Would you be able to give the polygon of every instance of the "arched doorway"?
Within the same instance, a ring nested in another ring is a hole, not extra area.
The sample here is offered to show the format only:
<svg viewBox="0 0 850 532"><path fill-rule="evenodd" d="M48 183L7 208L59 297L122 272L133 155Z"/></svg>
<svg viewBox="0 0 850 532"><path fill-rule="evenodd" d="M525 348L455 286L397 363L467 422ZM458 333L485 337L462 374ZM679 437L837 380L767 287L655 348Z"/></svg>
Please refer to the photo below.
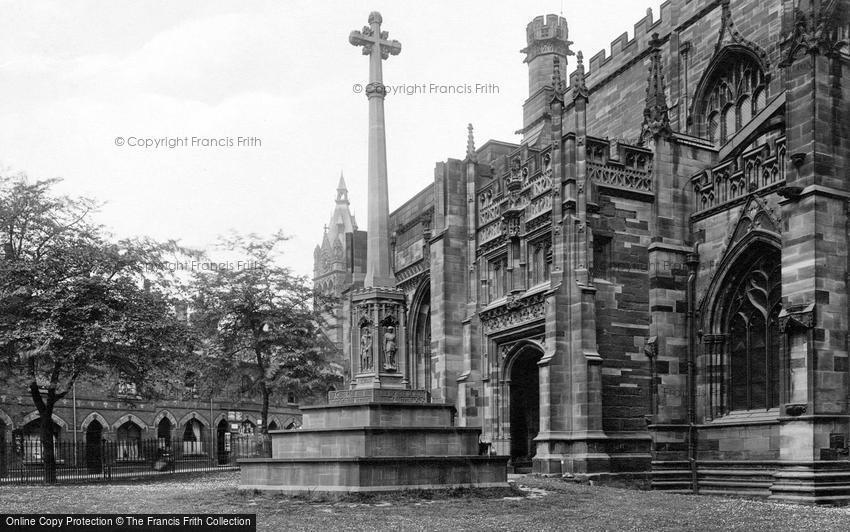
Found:
<svg viewBox="0 0 850 532"><path fill-rule="evenodd" d="M95 419L88 424L85 435L85 447L86 465L89 473L100 473L102 469L102 437L103 427L101 423Z"/></svg>
<svg viewBox="0 0 850 532"><path fill-rule="evenodd" d="M409 318L411 325L410 351L412 355L412 367L410 373L413 389L431 391L431 324L430 301L430 278L425 278L420 284L413 297Z"/></svg>
<svg viewBox="0 0 850 532"><path fill-rule="evenodd" d="M41 422L38 417L27 423L22 427L23 451L23 460L28 463L41 463L43 459L43 448L41 440ZM51 430L53 437L55 459L59 462L62 460L58 443L60 440L62 427L55 421L56 417L55 415L54 420L51 424Z"/></svg>
<svg viewBox="0 0 850 532"><path fill-rule="evenodd" d="M534 440L539 431L539 392L539 373L537 362L542 358L542 352L536 347L530 345L521 348L514 356L509 368L510 398L510 455L515 471L530 468L532 464L532 460L536 453L536 447Z"/></svg>
<svg viewBox="0 0 850 532"><path fill-rule="evenodd" d="M190 419L185 423L183 435L183 452L184 456L193 455L200 455L204 454L203 445L203 426L198 419Z"/></svg>
<svg viewBox="0 0 850 532"><path fill-rule="evenodd" d="M142 429L139 425L132 421L127 421L118 427L116 432L117 446L117 453L116 460L121 461L136 461L141 459L140 451L142 435Z"/></svg>
<svg viewBox="0 0 850 532"><path fill-rule="evenodd" d="M227 419L221 419L216 427L216 438L217 458L219 464L226 464L228 461L228 457L230 449L230 436Z"/></svg>
<svg viewBox="0 0 850 532"><path fill-rule="evenodd" d="M172 435L173 425L171 421L168 417L163 417L157 425L157 432L158 446L161 448L169 448Z"/></svg>

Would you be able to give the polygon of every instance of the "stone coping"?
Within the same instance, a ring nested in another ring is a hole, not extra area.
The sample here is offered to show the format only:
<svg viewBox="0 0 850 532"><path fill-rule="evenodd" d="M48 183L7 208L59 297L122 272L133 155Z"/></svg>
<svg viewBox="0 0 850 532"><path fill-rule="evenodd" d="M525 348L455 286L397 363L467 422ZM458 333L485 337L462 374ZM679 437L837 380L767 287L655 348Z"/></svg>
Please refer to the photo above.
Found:
<svg viewBox="0 0 850 532"><path fill-rule="evenodd" d="M301 428L292 430L274 430L267 432L270 434L302 434L319 433L342 432L365 432L376 433L399 432L420 432L461 433L480 433L482 429L478 427L455 427L413 426L389 427L378 425L366 425L362 426L329 428L309 428L305 429Z"/></svg>
<svg viewBox="0 0 850 532"><path fill-rule="evenodd" d="M351 408L374 407L404 408L411 409L439 409L454 408L455 405L448 403L419 403L397 402L390 402L371 401L367 402L357 402L334 404L322 405L304 406L299 409L302 411L313 411L333 409Z"/></svg>
<svg viewBox="0 0 850 532"><path fill-rule="evenodd" d="M250 458L238 459L236 463L243 464L306 463L321 463L325 462L332 463L343 462L366 463L425 462L460 462L464 463L473 462L507 462L511 457L506 455L433 455L431 456L413 456L339 457L293 458Z"/></svg>

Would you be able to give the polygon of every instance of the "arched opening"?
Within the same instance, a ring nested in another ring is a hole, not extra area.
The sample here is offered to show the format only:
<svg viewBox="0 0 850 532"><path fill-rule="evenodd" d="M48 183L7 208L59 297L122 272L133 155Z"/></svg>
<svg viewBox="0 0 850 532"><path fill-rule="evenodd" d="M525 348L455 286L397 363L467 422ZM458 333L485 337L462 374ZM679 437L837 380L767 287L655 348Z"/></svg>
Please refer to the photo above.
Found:
<svg viewBox="0 0 850 532"><path fill-rule="evenodd" d="M431 391L431 322L430 299L430 281L427 277L422 282L413 299L410 314L411 332L412 330L410 350L412 354L412 365L410 378L414 389Z"/></svg>
<svg viewBox="0 0 850 532"><path fill-rule="evenodd" d="M216 437L217 459L219 464L227 464L230 448L230 433L228 429L228 423L226 419L221 419L216 427Z"/></svg>
<svg viewBox="0 0 850 532"><path fill-rule="evenodd" d="M190 419L184 424L183 439L183 455L200 455L204 454L203 437L203 424L197 419Z"/></svg>
<svg viewBox="0 0 850 532"><path fill-rule="evenodd" d="M158 448L162 449L166 449L170 447L170 443L172 436L173 424L168 417L163 417L157 425L157 434Z"/></svg>
<svg viewBox="0 0 850 532"><path fill-rule="evenodd" d="M132 461L141 459L140 451L142 435L142 428L133 421L127 421L119 426L116 432L117 446L117 454L116 459L123 461Z"/></svg>
<svg viewBox="0 0 850 532"><path fill-rule="evenodd" d="M240 434L256 434L256 425L246 418L240 425Z"/></svg>
<svg viewBox="0 0 850 532"><path fill-rule="evenodd" d="M276 421L272 420L269 424L268 426L268 430L270 431L279 429L278 425Z"/></svg>
<svg viewBox="0 0 850 532"><path fill-rule="evenodd" d="M781 309L781 266L779 252L774 249L761 249L758 245L748 256L740 260L733 273L721 320L727 340L727 349L729 364L729 410L767 409L778 406L779 372L779 343L778 316Z"/></svg>
<svg viewBox="0 0 850 532"><path fill-rule="evenodd" d="M510 394L510 449L511 461L516 471L531 467L532 460L536 453L536 447L534 440L539 431L539 371L537 363L542 358L542 353L538 348L531 346L525 346L515 354L509 370Z"/></svg>
<svg viewBox="0 0 850 532"><path fill-rule="evenodd" d="M31 462L40 463L43 459L43 447L41 441L41 419L37 417L24 425L21 430L23 441L23 458L24 462ZM54 445L54 450L57 463L62 461L59 450L58 444L61 434L61 426L53 420L51 426Z"/></svg>
<svg viewBox="0 0 850 532"><path fill-rule="evenodd" d="M758 52L743 46L736 46L725 47L715 56L698 84L691 113L693 126L691 133L709 140L714 143L724 143L753 118L753 108L757 111L763 108L766 100L767 80L764 73L766 69ZM756 104L751 103L754 97Z"/></svg>
<svg viewBox="0 0 850 532"><path fill-rule="evenodd" d="M780 337L778 320L781 309L781 253L773 241L778 238L765 231L761 231L765 236L746 234L730 253L729 259L721 266L721 275L711 290L709 321L710 341L705 347L709 366L716 368L717 377L709 382L710 416L721 416L734 411L765 410L779 406L780 360Z"/></svg>
<svg viewBox="0 0 850 532"><path fill-rule="evenodd" d="M87 425L85 436L85 447L86 465L89 473L100 473L102 469L102 452L103 426L96 418Z"/></svg>

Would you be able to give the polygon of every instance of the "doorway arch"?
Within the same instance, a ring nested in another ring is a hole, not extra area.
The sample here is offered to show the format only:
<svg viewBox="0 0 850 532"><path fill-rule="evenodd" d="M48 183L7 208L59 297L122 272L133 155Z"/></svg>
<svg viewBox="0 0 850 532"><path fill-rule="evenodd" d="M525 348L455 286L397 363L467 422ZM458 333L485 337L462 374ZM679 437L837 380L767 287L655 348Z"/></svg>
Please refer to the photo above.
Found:
<svg viewBox="0 0 850 532"><path fill-rule="evenodd" d="M430 277L425 276L420 282L412 298L409 315L410 332L411 330L409 351L411 354L412 366L410 370L410 380L414 389L425 390L430 393L432 384L431 379L431 313L430 290Z"/></svg>
<svg viewBox="0 0 850 532"><path fill-rule="evenodd" d="M89 473L100 473L102 470L102 443L104 426L96 417L87 424L85 431L85 445L86 465Z"/></svg>
<svg viewBox="0 0 850 532"><path fill-rule="evenodd" d="M540 420L540 392L538 363L543 355L543 350L535 342L521 342L508 356L505 371L508 387L510 454L514 468L530 468L536 452L535 438L539 432Z"/></svg>

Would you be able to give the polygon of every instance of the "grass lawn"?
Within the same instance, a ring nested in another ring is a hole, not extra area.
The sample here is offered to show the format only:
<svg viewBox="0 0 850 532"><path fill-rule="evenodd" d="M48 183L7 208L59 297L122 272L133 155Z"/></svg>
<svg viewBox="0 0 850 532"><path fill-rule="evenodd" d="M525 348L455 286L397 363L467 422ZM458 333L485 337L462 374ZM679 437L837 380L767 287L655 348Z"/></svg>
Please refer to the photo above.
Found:
<svg viewBox="0 0 850 532"><path fill-rule="evenodd" d="M553 479L522 478L517 483L525 488L524 496L484 497L467 493L452 497L417 498L406 495L385 496L381 498L356 498L335 502L287 498L261 494L236 492L238 473L229 472L179 480L137 482L129 484L42 487L36 486L0 486L0 513L95 513L257 513L259 530L372 530L376 529L447 530L499 529L506 530L746 530L752 532L764 530L822 531L831 530L850 530L850 508L815 508L719 497L682 495L567 483Z"/></svg>

